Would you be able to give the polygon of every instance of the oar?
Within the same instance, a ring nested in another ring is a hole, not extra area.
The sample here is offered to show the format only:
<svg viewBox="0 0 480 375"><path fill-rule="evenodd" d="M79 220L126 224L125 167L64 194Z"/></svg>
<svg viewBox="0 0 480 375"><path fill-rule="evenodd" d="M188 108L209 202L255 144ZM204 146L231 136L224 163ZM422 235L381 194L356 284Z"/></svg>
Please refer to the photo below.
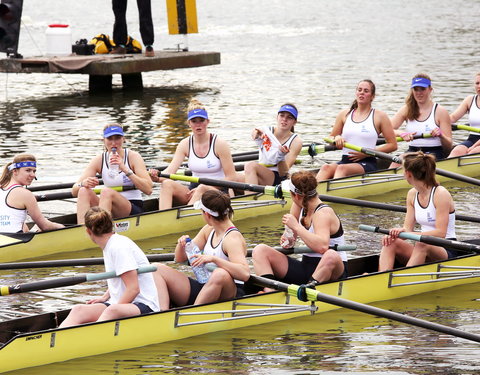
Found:
<svg viewBox="0 0 480 375"><path fill-rule="evenodd" d="M460 250L477 253L480 252L480 245L477 245L470 243L453 240L450 240L433 236L425 235L421 235L409 232L402 232L399 234L399 238L412 240L429 244L437 246L454 248ZM373 226L361 224L358 228L361 230L378 233L389 234L389 229L382 229L377 226Z"/></svg>
<svg viewBox="0 0 480 375"><path fill-rule="evenodd" d="M459 129L460 130L466 130L474 132L480 133L480 128L470 126L466 125L456 124L452 124L452 129L455 130Z"/></svg>
<svg viewBox="0 0 480 375"><path fill-rule="evenodd" d="M71 192L69 190L68 192L50 193L46 194L36 195L35 197L37 201L47 201L74 198ZM120 192L122 191L126 191L135 189L135 186L119 186L115 187L111 187L109 188ZM100 194L102 189L105 187L97 187L92 189L96 194Z"/></svg>
<svg viewBox="0 0 480 375"><path fill-rule="evenodd" d="M322 201L349 205L379 209L392 211L399 212L406 212L406 207L404 206L384 203L350 198L340 197L325 195L319 195L319 197ZM456 219L461 221L476 222L480 222L480 217L465 215L457 214L456 212L455 217Z"/></svg>
<svg viewBox="0 0 480 375"><path fill-rule="evenodd" d="M412 136L413 139L430 138L432 137L430 133L422 133L420 134L416 134ZM380 136L377 140L376 144L379 145L385 144L386 142L385 138L381 137ZM396 138L397 142L403 142L404 140L401 136L397 136Z"/></svg>
<svg viewBox="0 0 480 375"><path fill-rule="evenodd" d="M402 159L400 157L392 155L375 150L363 147L358 146L348 143L344 143L344 146L350 149L369 155L394 162L400 164L402 163ZM446 177L475 185L480 186L480 180L442 169L436 168L436 174ZM325 141L331 143L335 142L331 139L325 137Z"/></svg>
<svg viewBox="0 0 480 375"><path fill-rule="evenodd" d="M282 191L281 185L273 186L267 186L245 183L234 182L226 180L214 179L199 177L188 176L184 176L176 174L168 174L160 173L159 177L167 178L175 180L190 182L212 186L216 186L220 187L231 188L237 190L244 190L256 192L274 196L276 198L290 197L290 191Z"/></svg>
<svg viewBox="0 0 480 375"><path fill-rule="evenodd" d="M104 265L104 258L100 257L92 258L68 259L62 260L38 261L18 262L4 263L0 263L0 270L22 269L60 267L79 266L100 265ZM151 254L147 255L148 260L151 262L174 261L175 255L174 253L167 253L163 254ZM298 247L285 249L280 247L275 247L275 249L284 254L297 254L310 253L313 251L307 247L301 246L303 247ZM347 244L345 245L334 245L329 248L339 251L351 251L356 250L357 246ZM248 248L247 256L251 257L253 250Z"/></svg>
<svg viewBox="0 0 480 375"><path fill-rule="evenodd" d="M40 281L10 286L0 286L0 296L4 296L14 294L28 292L61 287L74 285L85 282L102 280L117 277L116 272L112 271L110 272L86 274ZM141 267L137 268L138 273L156 272L157 267L152 265Z"/></svg>
<svg viewBox="0 0 480 375"><path fill-rule="evenodd" d="M376 316L432 330L454 336L477 342L480 342L480 336L447 326L402 314L353 301L322 293L314 289L307 288L293 284L288 284L258 276L251 276L249 280L260 286L274 289L285 292L292 296L304 301L319 301Z"/></svg>

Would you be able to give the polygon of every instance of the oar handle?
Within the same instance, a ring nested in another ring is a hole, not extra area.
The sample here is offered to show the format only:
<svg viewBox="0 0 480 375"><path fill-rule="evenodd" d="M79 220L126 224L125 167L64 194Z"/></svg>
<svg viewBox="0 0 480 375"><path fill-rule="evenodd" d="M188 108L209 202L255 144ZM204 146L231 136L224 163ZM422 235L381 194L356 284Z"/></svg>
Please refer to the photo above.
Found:
<svg viewBox="0 0 480 375"><path fill-rule="evenodd" d="M392 155L379 151L351 144L346 142L345 144L344 142L344 147L351 149L358 152L373 156L393 162L400 164L402 163L402 159L400 157ZM330 138L327 137L323 139L329 143L335 143L335 141Z"/></svg>
<svg viewBox="0 0 480 375"><path fill-rule="evenodd" d="M480 252L480 246L475 244L441 238L433 236L425 235L419 235L414 233L408 232L402 232L399 234L399 238L412 240L426 243L431 244L437 246L454 248L458 250L461 250L469 252ZM358 228L361 230L386 234L390 234L388 229L383 229L376 226L373 226L361 224Z"/></svg>
<svg viewBox="0 0 480 375"><path fill-rule="evenodd" d="M462 130L466 130L474 132L480 133L480 128L470 126L466 125L458 124L453 124L452 127L453 130L458 130L456 129Z"/></svg>

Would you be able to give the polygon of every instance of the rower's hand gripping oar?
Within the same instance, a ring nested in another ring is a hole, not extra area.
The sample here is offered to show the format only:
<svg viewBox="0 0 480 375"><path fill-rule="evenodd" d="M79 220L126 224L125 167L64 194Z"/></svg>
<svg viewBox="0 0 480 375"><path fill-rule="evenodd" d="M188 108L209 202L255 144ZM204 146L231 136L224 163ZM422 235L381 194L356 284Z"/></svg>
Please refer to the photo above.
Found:
<svg viewBox="0 0 480 375"><path fill-rule="evenodd" d="M391 155L390 154L367 148L358 146L348 143L344 143L344 147L373 156L399 164L402 164L402 160L400 157ZM442 169L436 168L436 174L446 177L475 185L480 186L480 180ZM325 141L328 142L333 143L333 140L329 138L325 138Z"/></svg>
<svg viewBox="0 0 480 375"><path fill-rule="evenodd" d="M286 292L290 295L298 298L299 297L306 296L300 300L313 301L319 301L357 311L405 323L439 332L477 342L480 342L480 336L450 327L431 322L421 319L412 317L391 311L382 309L365 304L349 300L326 294L310 288L306 288L293 284L288 284L258 276L251 275L250 281L260 286L274 289Z"/></svg>
<svg viewBox="0 0 480 375"><path fill-rule="evenodd" d="M0 286L0 296L4 296L14 294L28 292L61 287L74 285L85 282L102 280L117 277L116 272L112 271L97 274L93 273L68 277L40 281L10 286ZM137 270L138 273L142 273L153 272L157 270L156 266L151 265L149 266L139 267Z"/></svg>
<svg viewBox="0 0 480 375"><path fill-rule="evenodd" d="M426 235L422 235L409 232L400 232L399 238L412 240L429 244L437 246L454 248L460 250L479 253L480 251L480 245L453 240L450 240L438 237ZM359 227L360 230L385 234L389 234L391 230L379 228L378 226L373 226L361 224Z"/></svg>

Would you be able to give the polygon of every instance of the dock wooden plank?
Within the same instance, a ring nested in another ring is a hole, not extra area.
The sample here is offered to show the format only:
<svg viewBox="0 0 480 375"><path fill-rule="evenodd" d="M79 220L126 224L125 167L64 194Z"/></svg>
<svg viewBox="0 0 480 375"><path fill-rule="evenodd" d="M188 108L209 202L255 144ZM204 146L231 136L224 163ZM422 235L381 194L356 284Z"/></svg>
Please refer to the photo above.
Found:
<svg viewBox="0 0 480 375"><path fill-rule="evenodd" d="M58 73L81 74L98 75L129 74L160 70L168 70L206 66L220 64L220 52L212 52L173 51L155 51L155 57L146 57L142 54L77 56L77 55L62 57L33 57L20 59L10 58L0 59L0 72L23 73Z"/></svg>

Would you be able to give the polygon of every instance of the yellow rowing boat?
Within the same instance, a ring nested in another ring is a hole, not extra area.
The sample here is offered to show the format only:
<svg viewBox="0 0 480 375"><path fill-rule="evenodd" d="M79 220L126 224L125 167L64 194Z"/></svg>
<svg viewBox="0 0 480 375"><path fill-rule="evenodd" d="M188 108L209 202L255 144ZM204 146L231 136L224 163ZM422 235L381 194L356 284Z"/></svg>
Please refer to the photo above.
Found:
<svg viewBox="0 0 480 375"><path fill-rule="evenodd" d="M231 301L179 308L157 313L134 317L61 329L56 326L67 316L68 310L16 319L0 323L0 372L15 370L57 362L186 338L218 331L222 331L306 316L336 309L334 305L318 302L303 302L283 291L261 294L253 294ZM378 256L371 256L349 260L349 273L355 275L345 280L323 284L315 288L322 293L362 303L369 303L400 298L478 281L480 262L480 255L469 255L450 260L385 272L362 275L364 271L372 272L377 268Z"/></svg>

